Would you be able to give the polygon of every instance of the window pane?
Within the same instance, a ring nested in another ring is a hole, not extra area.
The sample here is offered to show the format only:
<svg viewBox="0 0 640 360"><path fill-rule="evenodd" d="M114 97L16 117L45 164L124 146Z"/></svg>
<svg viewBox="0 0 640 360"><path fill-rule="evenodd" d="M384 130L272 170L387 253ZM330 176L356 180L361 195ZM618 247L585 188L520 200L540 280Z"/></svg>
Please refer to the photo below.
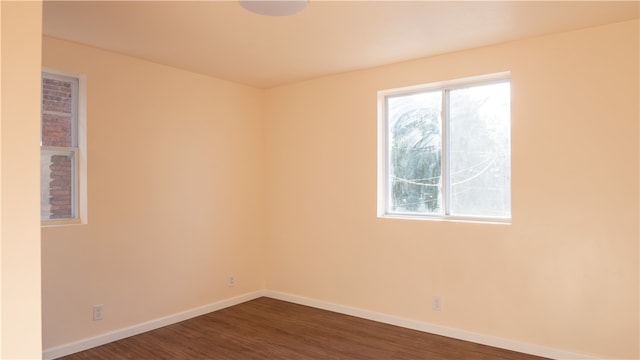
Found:
<svg viewBox="0 0 640 360"><path fill-rule="evenodd" d="M74 147L78 145L74 137L75 131L74 111L75 113L74 99L77 89L77 79L51 75L47 74L43 74L42 85L42 131L41 140L43 146Z"/></svg>
<svg viewBox="0 0 640 360"><path fill-rule="evenodd" d="M387 98L389 140L388 145L388 159L389 177L388 181L390 201L387 210L392 213L417 213L438 214L442 212L441 186L441 127L440 117L442 100L440 91L425 92Z"/></svg>
<svg viewBox="0 0 640 360"><path fill-rule="evenodd" d="M451 197L450 211L452 215L504 217L510 217L511 207L510 172L510 83L503 82L452 90L449 95L450 106L449 133L450 145Z"/></svg>
<svg viewBox="0 0 640 360"><path fill-rule="evenodd" d="M75 217L74 208L74 183L75 153L73 150L69 151L58 151L42 150L41 159L41 220L64 219L71 219Z"/></svg>

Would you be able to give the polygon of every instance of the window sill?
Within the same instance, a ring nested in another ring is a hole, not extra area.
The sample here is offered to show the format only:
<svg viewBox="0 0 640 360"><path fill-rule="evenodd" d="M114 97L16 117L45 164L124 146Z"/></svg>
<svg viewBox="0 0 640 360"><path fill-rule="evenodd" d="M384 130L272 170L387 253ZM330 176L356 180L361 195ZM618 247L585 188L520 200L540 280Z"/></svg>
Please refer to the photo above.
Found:
<svg viewBox="0 0 640 360"><path fill-rule="evenodd" d="M46 227L58 227L63 226L80 225L84 224L81 219L66 219L64 220L53 220L41 221L41 227L45 228Z"/></svg>
<svg viewBox="0 0 640 360"><path fill-rule="evenodd" d="M464 223L487 224L507 225L511 225L511 218L490 218L472 217L450 216L433 216L405 214L379 214L378 218L388 219L409 220L434 221L441 222L460 222Z"/></svg>

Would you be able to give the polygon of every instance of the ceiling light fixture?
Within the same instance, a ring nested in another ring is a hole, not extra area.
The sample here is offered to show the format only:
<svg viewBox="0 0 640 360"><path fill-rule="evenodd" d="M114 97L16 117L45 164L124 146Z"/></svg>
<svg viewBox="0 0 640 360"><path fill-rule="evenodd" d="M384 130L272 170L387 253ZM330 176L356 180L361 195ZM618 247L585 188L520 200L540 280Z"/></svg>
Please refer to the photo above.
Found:
<svg viewBox="0 0 640 360"><path fill-rule="evenodd" d="M308 3L308 0L280 0L276 1L270 0L239 0L239 3L246 9L257 14L269 16L286 16L293 15L300 12L305 9Z"/></svg>

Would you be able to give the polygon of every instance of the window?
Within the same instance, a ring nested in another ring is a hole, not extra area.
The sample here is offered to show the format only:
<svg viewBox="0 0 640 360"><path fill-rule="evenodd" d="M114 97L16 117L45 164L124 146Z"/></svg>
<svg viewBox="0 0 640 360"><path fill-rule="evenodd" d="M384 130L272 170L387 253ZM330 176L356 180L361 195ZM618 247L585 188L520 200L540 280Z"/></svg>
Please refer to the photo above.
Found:
<svg viewBox="0 0 640 360"><path fill-rule="evenodd" d="M379 92L380 115L379 132L379 148L378 214L382 217L432 218L508 222L511 217L510 114L510 82L506 73Z"/></svg>
<svg viewBox="0 0 640 360"><path fill-rule="evenodd" d="M77 76L72 76L51 70L42 73L41 134L41 220L45 225L79 222L86 219L85 201L86 191L84 171L85 166L84 125L84 78Z"/></svg>

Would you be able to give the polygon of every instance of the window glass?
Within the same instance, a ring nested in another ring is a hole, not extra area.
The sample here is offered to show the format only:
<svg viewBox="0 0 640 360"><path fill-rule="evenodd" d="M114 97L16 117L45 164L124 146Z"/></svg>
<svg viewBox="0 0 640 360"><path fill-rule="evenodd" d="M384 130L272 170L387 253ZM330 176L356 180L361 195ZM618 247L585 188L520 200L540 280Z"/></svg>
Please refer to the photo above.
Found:
<svg viewBox="0 0 640 360"><path fill-rule="evenodd" d="M79 78L44 72L42 76L41 131L41 221L48 221L73 220L78 218L78 172L79 160L78 134Z"/></svg>
<svg viewBox="0 0 640 360"><path fill-rule="evenodd" d="M389 136L390 143L389 156L390 211L402 213L441 213L441 131L440 118L442 99L441 92L424 92L388 98Z"/></svg>
<svg viewBox="0 0 640 360"><path fill-rule="evenodd" d="M405 89L395 89L381 92L382 109L381 124L381 145L383 149L380 160L379 208L382 216L391 215L485 219L511 219L511 185L510 126L511 120L510 97L510 82L502 74L499 79L453 81L437 87L431 84Z"/></svg>
<svg viewBox="0 0 640 360"><path fill-rule="evenodd" d="M451 215L508 217L510 212L510 84L506 82L461 88L450 91L449 121L451 192Z"/></svg>
<svg viewBox="0 0 640 360"><path fill-rule="evenodd" d="M70 78L67 80L48 74L43 76L42 83L42 146L72 147L77 146L77 141L74 135L76 133L75 128L74 94L77 94L77 79Z"/></svg>
<svg viewBox="0 0 640 360"><path fill-rule="evenodd" d="M41 156L41 214L42 220L71 219L75 218L75 208L74 204L75 186L75 151L59 151L43 150Z"/></svg>

